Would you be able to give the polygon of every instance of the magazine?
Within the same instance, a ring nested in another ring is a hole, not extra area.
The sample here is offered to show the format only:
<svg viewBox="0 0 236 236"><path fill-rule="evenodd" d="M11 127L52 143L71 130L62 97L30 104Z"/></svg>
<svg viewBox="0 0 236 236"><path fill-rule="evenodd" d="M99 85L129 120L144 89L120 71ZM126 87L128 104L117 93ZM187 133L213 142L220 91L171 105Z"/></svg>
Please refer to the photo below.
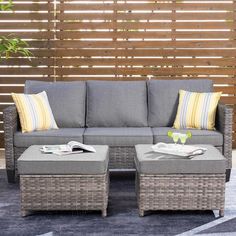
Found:
<svg viewBox="0 0 236 236"><path fill-rule="evenodd" d="M203 154L205 153L207 149L203 147L188 145L171 144L163 143L157 143L157 144L152 146L153 151L156 152L164 154L172 155L176 156L187 157L191 158L191 157Z"/></svg>
<svg viewBox="0 0 236 236"><path fill-rule="evenodd" d="M44 146L40 149L43 153L48 154L66 155L71 154L81 153L85 151L86 152L91 152L95 153L96 152L95 148L89 145L86 145L76 141L71 141L66 144L60 145L46 145Z"/></svg>

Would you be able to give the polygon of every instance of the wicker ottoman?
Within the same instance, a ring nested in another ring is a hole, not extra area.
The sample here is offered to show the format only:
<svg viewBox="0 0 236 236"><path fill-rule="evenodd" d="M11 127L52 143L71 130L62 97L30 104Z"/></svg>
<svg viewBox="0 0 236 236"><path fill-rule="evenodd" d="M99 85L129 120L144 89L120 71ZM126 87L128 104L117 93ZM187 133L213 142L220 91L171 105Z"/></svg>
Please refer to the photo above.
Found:
<svg viewBox="0 0 236 236"><path fill-rule="evenodd" d="M137 155L135 158L136 170L136 191L140 217L144 216L144 212L150 210L219 210L220 217L224 215L225 189L225 171L226 163L225 159L215 147L206 145L200 145L206 147L207 149L206 153L191 159L165 155L154 153L151 149L151 145L135 145Z"/></svg>
<svg viewBox="0 0 236 236"><path fill-rule="evenodd" d="M53 210L101 210L104 217L107 215L109 181L108 165L108 160L109 150L108 146L94 146L96 150L96 153L83 153L63 156L59 156L51 154L42 154L40 150L40 146L35 145L28 148L21 156L18 160L18 168L20 176L21 206L22 216L26 216L30 211Z"/></svg>

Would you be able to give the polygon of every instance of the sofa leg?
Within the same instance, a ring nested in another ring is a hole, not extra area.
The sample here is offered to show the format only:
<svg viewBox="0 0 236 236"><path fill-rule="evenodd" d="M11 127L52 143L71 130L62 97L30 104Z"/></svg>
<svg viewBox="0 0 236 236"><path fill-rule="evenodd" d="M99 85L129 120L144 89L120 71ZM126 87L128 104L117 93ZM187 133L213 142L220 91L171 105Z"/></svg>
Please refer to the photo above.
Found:
<svg viewBox="0 0 236 236"><path fill-rule="evenodd" d="M229 182L230 181L231 169L226 169L226 182Z"/></svg>
<svg viewBox="0 0 236 236"><path fill-rule="evenodd" d="M103 209L102 212L102 217L107 217L107 209Z"/></svg>
<svg viewBox="0 0 236 236"><path fill-rule="evenodd" d="M8 183L15 183L15 170L9 170L8 168L7 173L7 177Z"/></svg>
<svg viewBox="0 0 236 236"><path fill-rule="evenodd" d="M219 215L220 217L224 217L224 209L220 209L219 211Z"/></svg>

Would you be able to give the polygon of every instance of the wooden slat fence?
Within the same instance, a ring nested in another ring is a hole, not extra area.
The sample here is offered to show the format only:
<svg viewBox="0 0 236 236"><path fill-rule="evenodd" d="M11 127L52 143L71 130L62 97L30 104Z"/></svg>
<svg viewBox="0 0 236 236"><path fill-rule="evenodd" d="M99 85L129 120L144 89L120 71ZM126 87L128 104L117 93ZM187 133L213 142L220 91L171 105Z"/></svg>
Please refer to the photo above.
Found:
<svg viewBox="0 0 236 236"><path fill-rule="evenodd" d="M148 78L159 79L181 79L192 78L196 79L209 78L213 80L215 85L215 91L223 91L222 102L232 105L236 113L236 18L236 1L224 0L176 0L164 1L132 0L128 1L124 0L93 0L89 1L85 0L72 1L64 0L43 1L25 0L14 0L14 12L0 13L0 35L5 35L13 33L27 40L34 55L30 61L25 58L13 57L7 60L1 60L0 65L0 130L2 130L2 109L12 102L10 92L23 92L23 84L26 79L55 81L99 79L104 80L143 80ZM234 146L236 146L236 116L234 116ZM0 133L0 145L3 145L2 133Z"/></svg>

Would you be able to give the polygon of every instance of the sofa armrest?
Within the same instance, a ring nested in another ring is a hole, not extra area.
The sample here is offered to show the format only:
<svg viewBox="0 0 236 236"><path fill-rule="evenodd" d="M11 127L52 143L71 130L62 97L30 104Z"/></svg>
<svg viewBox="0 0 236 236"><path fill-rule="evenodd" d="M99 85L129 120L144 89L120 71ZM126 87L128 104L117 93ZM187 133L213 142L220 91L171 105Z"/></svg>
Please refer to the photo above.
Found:
<svg viewBox="0 0 236 236"><path fill-rule="evenodd" d="M11 105L3 110L3 119L4 123L3 126L4 130L5 150L6 168L8 176L8 181L10 182L14 182L15 174L15 167L14 148L14 134L19 128L18 119L18 115L17 110L15 105Z"/></svg>
<svg viewBox="0 0 236 236"><path fill-rule="evenodd" d="M233 110L232 108L228 106L223 104L219 104L217 109L216 120L216 129L222 133L223 135L223 154L227 160L227 169L231 169L232 167L232 126Z"/></svg>

